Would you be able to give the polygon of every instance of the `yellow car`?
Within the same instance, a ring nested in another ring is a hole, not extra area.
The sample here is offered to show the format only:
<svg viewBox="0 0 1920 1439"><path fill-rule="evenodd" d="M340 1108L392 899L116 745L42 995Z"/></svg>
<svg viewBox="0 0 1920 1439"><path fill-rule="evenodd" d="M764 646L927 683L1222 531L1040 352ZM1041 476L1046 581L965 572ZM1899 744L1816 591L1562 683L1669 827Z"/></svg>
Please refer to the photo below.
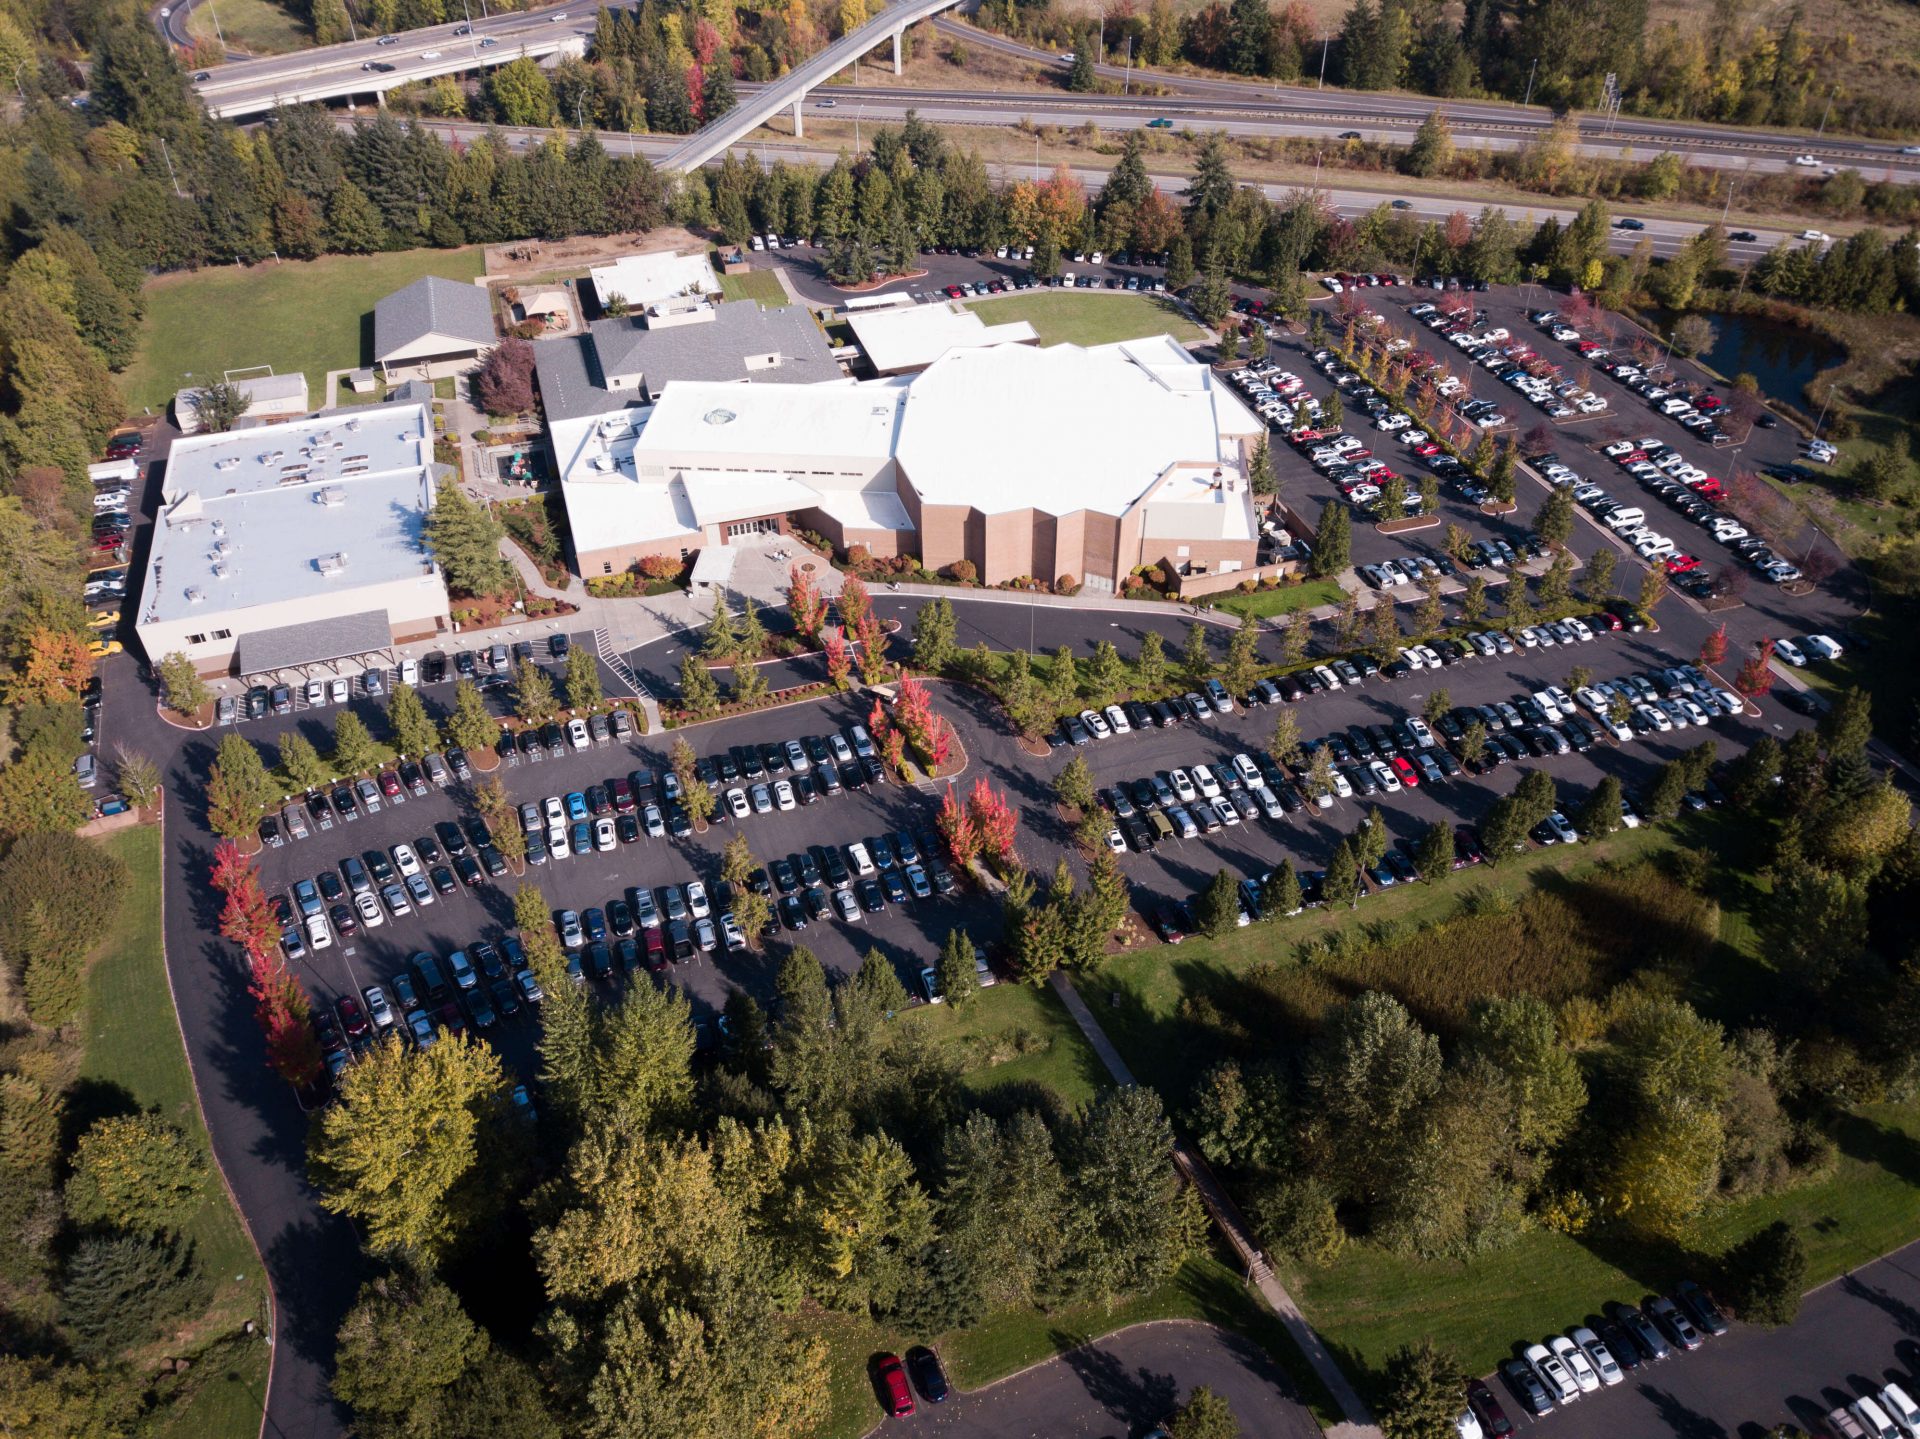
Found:
<svg viewBox="0 0 1920 1439"><path fill-rule="evenodd" d="M117 639L97 638L89 643L89 653L93 658L98 659L123 653L123 646Z"/></svg>
<svg viewBox="0 0 1920 1439"><path fill-rule="evenodd" d="M118 625L121 619L121 612L117 609L103 609L93 613L88 620L88 627L95 629L107 629Z"/></svg>

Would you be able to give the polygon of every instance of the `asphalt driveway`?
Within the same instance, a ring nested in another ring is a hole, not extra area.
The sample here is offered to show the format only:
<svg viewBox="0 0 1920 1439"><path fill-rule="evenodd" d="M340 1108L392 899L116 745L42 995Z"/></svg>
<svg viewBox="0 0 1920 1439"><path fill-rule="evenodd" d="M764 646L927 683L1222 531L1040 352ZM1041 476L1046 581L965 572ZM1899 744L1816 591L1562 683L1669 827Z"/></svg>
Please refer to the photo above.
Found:
<svg viewBox="0 0 1920 1439"><path fill-rule="evenodd" d="M1196 1388L1205 1385L1228 1399L1245 1435L1265 1439L1318 1439L1320 1428L1292 1391L1287 1379L1258 1347L1238 1336L1198 1322L1169 1321L1126 1328L988 1387L956 1395L940 1406L922 1404L912 1419L890 1421L881 1429L936 1433L951 1439L1136 1439L1166 1416Z"/></svg>

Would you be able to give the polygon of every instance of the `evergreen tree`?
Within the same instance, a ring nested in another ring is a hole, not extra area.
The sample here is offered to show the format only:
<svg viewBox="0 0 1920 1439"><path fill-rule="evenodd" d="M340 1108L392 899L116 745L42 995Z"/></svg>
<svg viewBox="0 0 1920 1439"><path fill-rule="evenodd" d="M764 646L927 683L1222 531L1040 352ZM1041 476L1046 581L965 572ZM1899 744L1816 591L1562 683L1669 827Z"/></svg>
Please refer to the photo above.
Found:
<svg viewBox="0 0 1920 1439"><path fill-rule="evenodd" d="M1142 637L1139 653L1134 663L1134 670L1138 691L1145 693L1155 693L1167 684L1167 672L1163 639L1158 631L1149 629Z"/></svg>
<svg viewBox="0 0 1920 1439"><path fill-rule="evenodd" d="M513 589L518 579L512 565L499 551L506 532L489 507L470 500L450 478L439 485L434 505L425 522L425 539L453 592L473 596L491 596Z"/></svg>
<svg viewBox="0 0 1920 1439"><path fill-rule="evenodd" d="M1311 568L1314 575L1323 578L1337 575L1351 564L1351 523L1347 507L1342 501L1329 499L1323 505L1314 541Z"/></svg>
<svg viewBox="0 0 1920 1439"><path fill-rule="evenodd" d="M484 752L497 743L501 730L500 724L489 712L476 686L470 681L463 679L456 683L453 711L446 725L447 738L451 744L473 755Z"/></svg>
<svg viewBox="0 0 1920 1439"><path fill-rule="evenodd" d="M416 758L438 749L440 744L439 731L413 687L403 682L395 685L387 706L388 723L396 750L404 756ZM287 761L286 744L283 740L282 749L283 767Z"/></svg>
<svg viewBox="0 0 1920 1439"><path fill-rule="evenodd" d="M528 658L520 661L514 672L514 709L517 716L526 724L543 724L555 717L558 706L552 683L544 669Z"/></svg>
<svg viewBox="0 0 1920 1439"><path fill-rule="evenodd" d="M976 950L966 931L956 927L949 932L936 965L936 975L939 987L949 1004L957 1008L964 1007L977 991L978 981Z"/></svg>
<svg viewBox="0 0 1920 1439"><path fill-rule="evenodd" d="M681 706L688 714L696 718L706 718L717 712L719 701L718 687L708 667L699 655L690 651L683 656L680 673Z"/></svg>
<svg viewBox="0 0 1920 1439"><path fill-rule="evenodd" d="M351 709L337 713L334 725L333 767L336 773L349 777L368 773L377 768L381 761L381 753L364 723Z"/></svg>
<svg viewBox="0 0 1920 1439"><path fill-rule="evenodd" d="M1219 938L1229 933L1237 926L1240 910L1237 883L1230 871L1222 869L1216 874L1197 898L1194 906L1196 922L1202 933L1212 938Z"/></svg>

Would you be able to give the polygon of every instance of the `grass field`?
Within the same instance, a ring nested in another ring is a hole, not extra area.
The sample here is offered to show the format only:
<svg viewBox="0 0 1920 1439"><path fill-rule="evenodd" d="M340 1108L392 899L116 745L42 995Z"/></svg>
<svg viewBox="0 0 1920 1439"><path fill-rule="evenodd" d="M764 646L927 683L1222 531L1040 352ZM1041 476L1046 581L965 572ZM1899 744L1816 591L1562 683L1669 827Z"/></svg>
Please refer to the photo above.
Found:
<svg viewBox="0 0 1920 1439"><path fill-rule="evenodd" d="M147 309L140 351L123 380L130 407L161 411L179 388L218 379L225 370L268 364L278 373L305 372L313 405L325 402L322 389L327 371L370 364L372 313L376 301L426 274L468 282L483 272L483 251L477 247L456 251L422 250L370 256L335 256L309 261L211 269L159 278L145 288Z"/></svg>
<svg viewBox="0 0 1920 1439"><path fill-rule="evenodd" d="M1272 590L1259 590L1249 594L1233 592L1209 601L1212 608L1265 618L1340 602L1344 592L1335 579L1320 579Z"/></svg>
<svg viewBox="0 0 1920 1439"><path fill-rule="evenodd" d="M1014 1083L1043 1084L1073 1107L1086 1103L1108 1082L1103 1067L1053 992L1003 981L979 993L973 1001L958 1011L947 1005L917 1007L902 1017L906 1023L925 1025L964 1067L966 1087L978 1092Z"/></svg>
<svg viewBox="0 0 1920 1439"><path fill-rule="evenodd" d="M1327 1270L1288 1273L1284 1278L1319 1330L1356 1375L1375 1374L1395 1347L1431 1335L1452 1348L1471 1373L1483 1373L1511 1354L1514 1342L1565 1328L1614 1299L1637 1301L1653 1288L1666 1286L1689 1271L1688 1257L1676 1251L1537 1231L1494 1253L1463 1263L1424 1263L1357 1243ZM1843 1156L1831 1177L1800 1189L1727 1206L1704 1223L1696 1237L1701 1253L1711 1255L1780 1217L1794 1224L1807 1249L1810 1283L1820 1283L1913 1239L1920 1229L1920 1104L1863 1109L1844 1122Z"/></svg>
<svg viewBox="0 0 1920 1439"><path fill-rule="evenodd" d="M217 41L223 37L228 48L257 55L281 54L312 46L313 40L309 26L286 9L268 0L218 0L217 5L195 7L189 18L189 33L196 38Z"/></svg>
<svg viewBox="0 0 1920 1439"><path fill-rule="evenodd" d="M183 1130L211 1158L210 1144L198 1109L166 977L161 930L161 830L145 825L110 836L105 845L127 864L132 883L119 922L90 971L82 1084L120 1104L153 1109ZM196 1386L161 1433L181 1439L253 1439L258 1432L266 1387L268 1352L262 1340L235 1337L248 1318L264 1333L267 1320L266 1282L255 1251L223 1189L215 1179L187 1232L217 1287L215 1303L190 1344L169 1346L167 1353L195 1356Z"/></svg>
<svg viewBox="0 0 1920 1439"><path fill-rule="evenodd" d="M743 275L721 275L721 281L724 297L727 301L752 299L770 307L786 307L790 301L776 274L770 270L753 270Z"/></svg>
<svg viewBox="0 0 1920 1439"><path fill-rule="evenodd" d="M1202 339L1202 332L1170 298L1133 293L1026 293L974 302L967 307L979 312L987 323L1002 324L1025 320L1033 325L1043 345L1070 343L1091 346L1167 333L1185 344Z"/></svg>
<svg viewBox="0 0 1920 1439"><path fill-rule="evenodd" d="M1163 1285L1112 1307L1084 1305L1047 1313L1034 1310L1006 1311L969 1330L945 1337L911 1334L844 1316L820 1316L814 1322L831 1347L829 1413L814 1439L857 1439L883 1420L866 1373L870 1357L883 1350L898 1353L918 1342L936 1346L955 1385L966 1390L981 1387L1098 1337L1138 1323L1170 1319L1202 1320L1245 1335L1261 1345L1289 1375L1318 1420L1327 1425L1340 1417L1277 1321L1240 1281L1239 1275L1216 1257L1192 1258Z"/></svg>

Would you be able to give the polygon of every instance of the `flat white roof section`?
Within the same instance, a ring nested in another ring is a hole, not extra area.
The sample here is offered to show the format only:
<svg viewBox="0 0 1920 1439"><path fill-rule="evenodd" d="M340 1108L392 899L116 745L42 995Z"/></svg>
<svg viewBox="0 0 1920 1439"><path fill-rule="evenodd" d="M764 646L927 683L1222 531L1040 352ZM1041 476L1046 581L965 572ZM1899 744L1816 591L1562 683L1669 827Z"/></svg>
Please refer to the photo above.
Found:
<svg viewBox="0 0 1920 1439"><path fill-rule="evenodd" d="M1038 345L1038 334L1027 320L989 326L978 313L944 304L926 304L903 309L850 312L845 318L861 349L878 373L884 375L925 368L955 348L1016 344Z"/></svg>
<svg viewBox="0 0 1920 1439"><path fill-rule="evenodd" d="M883 459L893 452L905 389L838 383L792 386L768 386L682 380L669 385L653 407L634 449L635 463L644 471L651 457L704 453L777 458L781 470L806 468L808 456L847 456Z"/></svg>
<svg viewBox="0 0 1920 1439"><path fill-rule="evenodd" d="M1229 462L1237 458L1222 437L1257 430L1260 425L1176 343L1169 340L1084 349L1070 344L1038 349L1012 345L949 352L911 382L896 455L907 480L926 504L969 506L987 514L1034 509L1060 516L1087 509L1118 516L1142 498L1172 464Z"/></svg>
<svg viewBox="0 0 1920 1439"><path fill-rule="evenodd" d="M1145 503L1142 524L1142 537L1149 540L1222 540L1251 541L1255 536L1248 481L1236 463L1217 465L1178 464L1172 467Z"/></svg>
<svg viewBox="0 0 1920 1439"><path fill-rule="evenodd" d="M325 596L438 572L423 544L424 519L433 502L431 433L424 405L404 403L309 417L274 427L181 438L170 450L141 603L141 624L236 612L264 604Z"/></svg>
<svg viewBox="0 0 1920 1439"><path fill-rule="evenodd" d="M603 310L616 294L636 311L664 299L690 295L718 295L723 288L707 254L683 255L663 252L645 255L624 256L608 264L590 268L589 275Z"/></svg>

